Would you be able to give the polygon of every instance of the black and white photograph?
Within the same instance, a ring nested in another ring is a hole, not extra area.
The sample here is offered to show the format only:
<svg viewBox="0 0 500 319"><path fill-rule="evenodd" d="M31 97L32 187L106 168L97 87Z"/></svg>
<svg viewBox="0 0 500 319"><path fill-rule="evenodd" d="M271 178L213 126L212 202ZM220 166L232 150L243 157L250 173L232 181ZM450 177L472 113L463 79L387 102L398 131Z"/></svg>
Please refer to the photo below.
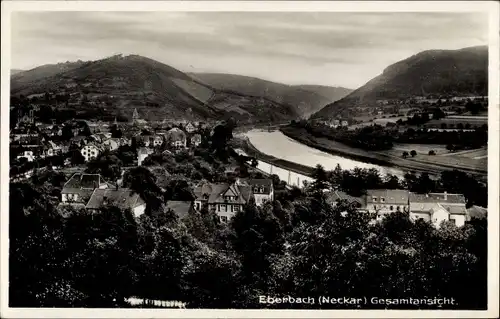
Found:
<svg viewBox="0 0 500 319"><path fill-rule="evenodd" d="M234 310L216 317L237 317L254 310L276 317L284 310L291 316L335 314L337 310L358 310L366 317L406 310L402 317L419 317L431 310L434 316L459 310L476 317L498 317L498 89L498 2L445 3L446 10L431 1L407 9L401 4L366 2L371 11L325 1L316 9L304 2L275 4L258 1L239 8L237 2L185 2L174 4L145 2L143 9L135 2L118 1L44 2L2 1L2 184L2 312L28 308L36 318L36 309L59 309L80 318L77 309L114 309L122 319L127 311L150 318L177 315L192 317L217 316L208 310Z"/></svg>

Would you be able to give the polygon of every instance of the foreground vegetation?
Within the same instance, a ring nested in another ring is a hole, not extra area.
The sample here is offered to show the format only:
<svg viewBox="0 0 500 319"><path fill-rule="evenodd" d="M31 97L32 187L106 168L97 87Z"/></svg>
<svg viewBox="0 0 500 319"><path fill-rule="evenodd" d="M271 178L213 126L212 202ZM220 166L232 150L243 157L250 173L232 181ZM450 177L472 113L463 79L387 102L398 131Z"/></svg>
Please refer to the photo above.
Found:
<svg viewBox="0 0 500 319"><path fill-rule="evenodd" d="M379 224L371 224L368 216L358 213L350 203L340 201L334 209L328 204L321 189L330 186L346 189L356 178L372 182L374 172L360 170L349 173L341 170L326 172L319 167L315 171L316 180L303 190L296 188L288 190L274 178L277 188L276 201L257 208L252 201L227 224L219 223L214 213L204 210L180 220L174 212L162 208L164 201L153 196L160 192L155 175L143 168L133 169L125 179L128 186L148 194L146 214L136 220L129 211L107 206L100 214L92 215L84 211L57 207L59 190L65 179L62 174L47 172L24 183L10 183L10 307L127 307L126 298L133 296L147 299L184 301L188 308L232 308L291 307L306 308L353 307L349 305L273 305L259 304L259 296L330 296L396 298L455 298L455 305L444 305L442 309L484 309L486 305L487 224L485 220L475 220L460 229L450 223L437 230L431 224L421 221L414 223L405 214L394 214ZM164 191L165 199L182 199L190 195L189 189L170 183ZM393 305L388 308L436 309L437 305ZM388 177L382 185L400 187L400 180ZM359 307L372 309L386 306L367 304Z"/></svg>

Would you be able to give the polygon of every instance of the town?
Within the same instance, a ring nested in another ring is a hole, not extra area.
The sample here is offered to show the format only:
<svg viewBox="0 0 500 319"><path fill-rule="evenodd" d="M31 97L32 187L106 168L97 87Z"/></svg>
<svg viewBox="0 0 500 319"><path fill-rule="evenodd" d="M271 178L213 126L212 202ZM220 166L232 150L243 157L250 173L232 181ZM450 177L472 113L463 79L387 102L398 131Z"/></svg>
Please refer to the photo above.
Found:
<svg viewBox="0 0 500 319"><path fill-rule="evenodd" d="M183 153L194 154L204 140L206 146L214 135L214 129L227 123L212 123L190 122L185 120L171 121L166 119L156 123L149 123L141 118L135 108L129 123L106 122L70 121L60 124L43 124L35 120L36 106L24 114L19 114L19 121L11 131L11 181L20 181L46 171L61 172L68 177L61 190L60 204L98 212L100 207L113 205L132 210L136 218L145 213L146 200L123 185L123 177L133 168L145 165L152 172L162 162L153 162L154 166L146 165L153 158L178 156ZM438 227L444 221L449 221L460 227L478 211L485 212L485 208L477 206L467 209L464 194L433 193L417 194L407 190L389 189L367 189L364 196L353 197L342 191L324 188L328 201L334 207L339 200L347 200L357 205L358 210L372 215L375 221L392 212L408 212L412 219L423 219ZM252 200L258 206L274 201L274 186L270 174L253 169L261 178L249 178L240 174L237 155L220 171L227 178L222 182L204 179L201 174L193 178L188 173L179 177L187 181L195 198L189 202L172 200L165 203L166 209L171 209L182 218L192 210L201 211L203 207L215 211L220 221L226 222ZM112 162L98 164L101 159L106 159L114 155L119 159L127 157L122 163L119 173L103 175L90 171L97 165L112 165ZM242 161L252 170L251 162L256 158L247 158ZM169 175L168 171L160 170L159 174ZM338 125L347 125L347 120Z"/></svg>

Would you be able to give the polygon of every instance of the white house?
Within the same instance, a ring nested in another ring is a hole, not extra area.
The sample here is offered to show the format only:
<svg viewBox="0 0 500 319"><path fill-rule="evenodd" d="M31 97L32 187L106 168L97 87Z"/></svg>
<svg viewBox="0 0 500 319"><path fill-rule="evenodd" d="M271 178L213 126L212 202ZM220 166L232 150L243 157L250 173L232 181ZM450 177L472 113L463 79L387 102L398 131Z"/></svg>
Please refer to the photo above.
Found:
<svg viewBox="0 0 500 319"><path fill-rule="evenodd" d="M191 133L195 132L197 129L190 121L185 127L186 132Z"/></svg>
<svg viewBox="0 0 500 319"><path fill-rule="evenodd" d="M268 201L272 202L274 199L274 191L273 184L271 179L239 179L236 181L236 185L247 186L251 187L251 191L255 200L256 206L261 206Z"/></svg>
<svg viewBox="0 0 500 319"><path fill-rule="evenodd" d="M158 147L162 145L163 145L164 141L164 137L161 135L155 135L153 138L153 145L154 147Z"/></svg>
<svg viewBox="0 0 500 319"><path fill-rule="evenodd" d="M138 156L137 163L138 161L138 166L141 166L144 159L148 157L148 156L154 152L153 149L142 147L143 148L139 148L138 152Z"/></svg>
<svg viewBox="0 0 500 319"><path fill-rule="evenodd" d="M98 157L102 150L100 147L94 144L87 144L81 149L81 153L85 160L87 162L94 159Z"/></svg>
<svg viewBox="0 0 500 319"><path fill-rule="evenodd" d="M32 150L25 150L23 153L17 156L17 159L24 158L26 158L28 162L31 162L35 159L34 154Z"/></svg>
<svg viewBox="0 0 500 319"><path fill-rule="evenodd" d="M177 128L173 128L166 133L166 138L169 144L172 146L176 148L186 148L187 140L186 134L181 129Z"/></svg>
<svg viewBox="0 0 500 319"><path fill-rule="evenodd" d="M410 208L410 217L414 220L421 219L432 222L438 228L443 221L450 221L459 227L464 225L467 218L466 200L464 196L460 194L449 194L446 192L442 193L437 193L421 194L411 193L409 198Z"/></svg>
<svg viewBox="0 0 500 319"><path fill-rule="evenodd" d="M102 142L102 146L107 149L111 151L113 151L119 148L120 144L120 141L117 139L111 139L113 138L105 140Z"/></svg>

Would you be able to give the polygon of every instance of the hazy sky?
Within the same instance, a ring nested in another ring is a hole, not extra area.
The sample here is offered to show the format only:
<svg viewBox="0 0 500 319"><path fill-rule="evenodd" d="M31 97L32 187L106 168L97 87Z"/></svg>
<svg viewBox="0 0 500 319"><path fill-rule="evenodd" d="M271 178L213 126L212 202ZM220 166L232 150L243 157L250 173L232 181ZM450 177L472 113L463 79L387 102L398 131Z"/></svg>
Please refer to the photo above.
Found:
<svg viewBox="0 0 500 319"><path fill-rule="evenodd" d="M485 14L459 13L339 13L214 12L18 12L12 14L12 68L29 69L43 64L79 60L95 60L119 53L144 55L186 72L215 72L248 75L289 84L318 84L356 88L382 72L384 68L391 64L421 51L431 49L456 49L471 46L488 44L488 18Z"/></svg>

